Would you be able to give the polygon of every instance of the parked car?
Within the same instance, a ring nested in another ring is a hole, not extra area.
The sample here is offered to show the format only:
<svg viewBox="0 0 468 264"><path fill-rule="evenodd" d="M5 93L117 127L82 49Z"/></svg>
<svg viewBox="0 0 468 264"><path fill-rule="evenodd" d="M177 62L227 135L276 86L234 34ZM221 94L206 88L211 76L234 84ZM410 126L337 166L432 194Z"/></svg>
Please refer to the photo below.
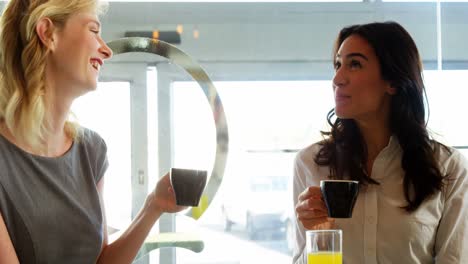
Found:
<svg viewBox="0 0 468 264"><path fill-rule="evenodd" d="M288 176L259 176L250 178L246 187L239 191L238 195L238 199L232 199L226 200L222 205L222 209L225 225L225 231L230 231L233 225L239 225L244 227L248 234L249 238L256 239L261 233L268 232L284 232L286 227L285 208L289 200L287 196L287 186Z"/></svg>
<svg viewBox="0 0 468 264"><path fill-rule="evenodd" d="M233 227L245 230L250 239L257 239L266 235L279 235L284 236L291 218L292 206L291 186L295 153L279 151L251 151L249 152L241 152L231 153L228 161L225 175L218 196L224 228L225 232L230 232Z"/></svg>

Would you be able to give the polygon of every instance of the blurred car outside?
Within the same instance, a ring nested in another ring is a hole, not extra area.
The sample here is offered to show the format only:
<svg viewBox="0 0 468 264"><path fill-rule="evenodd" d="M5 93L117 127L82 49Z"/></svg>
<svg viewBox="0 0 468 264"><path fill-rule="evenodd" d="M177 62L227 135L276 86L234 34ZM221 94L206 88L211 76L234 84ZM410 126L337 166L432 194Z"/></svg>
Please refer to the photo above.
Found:
<svg viewBox="0 0 468 264"><path fill-rule="evenodd" d="M253 240L269 235L279 234L287 239L289 235L291 224L292 200L290 188L290 182L292 181L294 153L276 152L246 152L231 158L231 161L226 170L225 178L223 179L221 197L221 209L223 218L224 230L229 233L234 226L238 226L246 231L249 238Z"/></svg>

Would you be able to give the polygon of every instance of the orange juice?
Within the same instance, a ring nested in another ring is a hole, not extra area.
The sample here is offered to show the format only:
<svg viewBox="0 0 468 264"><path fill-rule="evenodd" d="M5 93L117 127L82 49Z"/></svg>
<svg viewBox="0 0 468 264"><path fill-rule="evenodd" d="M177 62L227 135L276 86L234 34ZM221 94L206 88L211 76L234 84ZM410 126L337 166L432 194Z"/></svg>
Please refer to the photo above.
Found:
<svg viewBox="0 0 468 264"><path fill-rule="evenodd" d="M308 264L342 264L342 254L341 252L337 253L333 252L319 252L317 253L309 253L308 256Z"/></svg>

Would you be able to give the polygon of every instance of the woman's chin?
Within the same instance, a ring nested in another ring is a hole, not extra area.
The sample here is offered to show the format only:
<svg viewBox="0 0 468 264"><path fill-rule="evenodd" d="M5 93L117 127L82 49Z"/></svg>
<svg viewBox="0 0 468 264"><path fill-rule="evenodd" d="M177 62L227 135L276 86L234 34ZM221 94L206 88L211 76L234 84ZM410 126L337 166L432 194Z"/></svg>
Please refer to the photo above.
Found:
<svg viewBox="0 0 468 264"><path fill-rule="evenodd" d="M347 113L344 111L340 109L335 108L335 116L338 118L342 119L346 119L350 118L348 113Z"/></svg>

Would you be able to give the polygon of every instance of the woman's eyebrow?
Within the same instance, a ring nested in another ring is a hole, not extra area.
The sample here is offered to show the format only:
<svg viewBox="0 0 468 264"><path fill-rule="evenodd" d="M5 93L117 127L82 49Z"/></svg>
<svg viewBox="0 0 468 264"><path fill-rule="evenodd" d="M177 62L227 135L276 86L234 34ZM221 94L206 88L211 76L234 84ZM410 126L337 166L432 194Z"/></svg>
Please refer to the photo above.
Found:
<svg viewBox="0 0 468 264"><path fill-rule="evenodd" d="M93 23L94 24L99 28L101 28L101 23L99 21L92 19L90 19L88 23Z"/></svg>
<svg viewBox="0 0 468 264"><path fill-rule="evenodd" d="M349 53L351 54L347 54L346 57L349 58L356 57L360 57L365 60L368 61L368 59L364 54L360 53Z"/></svg>
<svg viewBox="0 0 468 264"><path fill-rule="evenodd" d="M349 58L356 57L360 57L365 60L368 61L368 59L364 54L357 52L353 52L355 53L350 53L345 56L345 57L349 59ZM337 54L335 59L341 58L341 54Z"/></svg>

